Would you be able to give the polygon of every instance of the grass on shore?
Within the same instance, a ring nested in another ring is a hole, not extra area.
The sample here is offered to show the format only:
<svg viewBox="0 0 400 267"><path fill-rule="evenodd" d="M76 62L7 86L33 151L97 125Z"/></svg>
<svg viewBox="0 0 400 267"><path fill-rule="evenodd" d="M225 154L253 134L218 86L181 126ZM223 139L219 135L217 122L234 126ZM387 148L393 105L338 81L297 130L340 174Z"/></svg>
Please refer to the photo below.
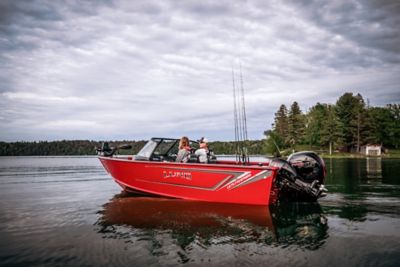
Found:
<svg viewBox="0 0 400 267"><path fill-rule="evenodd" d="M353 153L335 152L331 155L328 154L330 153L324 152L319 154L324 158L360 158L373 157L392 158L400 158L400 150L389 149L386 153L382 153L382 155L380 156L368 156L364 154Z"/></svg>
<svg viewBox="0 0 400 267"><path fill-rule="evenodd" d="M314 151L316 152L324 158L358 158L375 157L373 156L368 156L364 154L355 153L339 152L334 152L330 155L328 150L324 149L319 148L321 147L316 147L304 145L300 145L296 147L296 151ZM389 149L384 153L382 153L381 157L386 158L400 158L400 149Z"/></svg>

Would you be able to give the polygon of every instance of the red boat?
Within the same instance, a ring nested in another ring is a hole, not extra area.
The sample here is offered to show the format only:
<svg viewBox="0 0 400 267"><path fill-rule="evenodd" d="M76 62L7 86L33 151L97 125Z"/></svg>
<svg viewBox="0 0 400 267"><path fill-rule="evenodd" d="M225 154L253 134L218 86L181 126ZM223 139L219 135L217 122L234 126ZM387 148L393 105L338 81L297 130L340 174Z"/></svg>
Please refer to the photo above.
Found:
<svg viewBox="0 0 400 267"><path fill-rule="evenodd" d="M99 158L106 170L125 191L173 198L224 203L267 205L275 203L279 200L315 201L326 193L323 182L326 171L323 160L313 152L301 152L293 154L286 161L282 159L273 159L267 162L255 162L232 160L218 160L214 155L209 155L208 163L199 163L196 155L192 154L188 163L181 163L175 162L178 151L179 139L161 138L151 138L136 156L115 156L116 148L111 148L105 143L99 151ZM198 147L198 142L190 141L192 148Z"/></svg>

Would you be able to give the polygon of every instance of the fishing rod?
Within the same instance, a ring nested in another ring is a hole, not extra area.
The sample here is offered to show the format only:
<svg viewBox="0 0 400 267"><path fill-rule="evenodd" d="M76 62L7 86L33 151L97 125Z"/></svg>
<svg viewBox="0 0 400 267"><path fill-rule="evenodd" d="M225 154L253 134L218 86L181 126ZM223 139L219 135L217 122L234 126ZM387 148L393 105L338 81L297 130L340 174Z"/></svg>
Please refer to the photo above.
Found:
<svg viewBox="0 0 400 267"><path fill-rule="evenodd" d="M234 121L235 139L235 150L236 162L237 162L241 159L238 157L239 153L239 147L238 142L239 138L238 119L237 109L236 94L236 90L234 73L233 66L232 67L232 75L233 91L233 95L234 113Z"/></svg>
<svg viewBox="0 0 400 267"><path fill-rule="evenodd" d="M241 63L240 66L240 72L241 90L241 96L242 106L243 130L243 140L244 138L243 151L244 149L243 157L246 157L247 155L246 161L249 162L249 158L247 149L246 144L247 139L248 141L247 128L247 123L246 114L244 90L243 81L242 70Z"/></svg>
<svg viewBox="0 0 400 267"><path fill-rule="evenodd" d="M235 79L235 73L232 65L232 73L233 91L234 113L235 140L236 146L236 161L244 164L249 162L249 158L247 149L246 144L247 139L248 141L247 128L247 124L245 102L243 80L241 65L240 66L240 87L236 86Z"/></svg>

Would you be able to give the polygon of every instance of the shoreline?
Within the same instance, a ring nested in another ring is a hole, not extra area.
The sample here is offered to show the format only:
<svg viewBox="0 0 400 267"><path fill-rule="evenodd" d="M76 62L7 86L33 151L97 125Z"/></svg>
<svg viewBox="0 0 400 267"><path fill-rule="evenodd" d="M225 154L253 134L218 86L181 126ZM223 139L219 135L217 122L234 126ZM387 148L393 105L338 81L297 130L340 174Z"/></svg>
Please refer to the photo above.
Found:
<svg viewBox="0 0 400 267"><path fill-rule="evenodd" d="M360 154L348 153L341 153L329 155L330 154L320 153L322 154L318 154L323 158L342 158L346 159L346 158L350 159L357 158L387 158L400 159L400 154L396 153L390 154L391 153L385 154L383 154L379 156L369 155Z"/></svg>
<svg viewBox="0 0 400 267"><path fill-rule="evenodd" d="M325 159L355 159L370 158L393 159L400 159L400 154L394 153L396 154L385 154L380 156L376 156L357 154L347 153L333 154L331 155L323 153L316 153ZM42 158L40 157L47 158L69 158L67 157L76 158L94 158L99 155L83 155L63 154L58 155L0 155L0 158L13 157L31 157ZM251 157L256 157L275 158L271 155L267 155L255 154L253 155L248 155ZM235 155L227 154L217 154L216 157L235 157ZM125 154L121 154L121 156L126 156ZM285 155L283 158L287 157L289 155Z"/></svg>

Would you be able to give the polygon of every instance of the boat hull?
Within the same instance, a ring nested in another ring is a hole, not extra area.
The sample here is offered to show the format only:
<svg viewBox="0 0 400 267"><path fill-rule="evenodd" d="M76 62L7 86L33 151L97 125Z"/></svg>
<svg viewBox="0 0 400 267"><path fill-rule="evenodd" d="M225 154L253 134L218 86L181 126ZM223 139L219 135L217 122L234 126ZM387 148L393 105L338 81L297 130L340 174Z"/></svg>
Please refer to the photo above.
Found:
<svg viewBox="0 0 400 267"><path fill-rule="evenodd" d="M195 164L168 162L141 161L111 157L98 157L106 170L124 190L175 198L212 202L263 205L269 205L276 201L276 194L273 188L274 180L277 173L277 169L273 167L253 165L249 166L230 164Z"/></svg>

